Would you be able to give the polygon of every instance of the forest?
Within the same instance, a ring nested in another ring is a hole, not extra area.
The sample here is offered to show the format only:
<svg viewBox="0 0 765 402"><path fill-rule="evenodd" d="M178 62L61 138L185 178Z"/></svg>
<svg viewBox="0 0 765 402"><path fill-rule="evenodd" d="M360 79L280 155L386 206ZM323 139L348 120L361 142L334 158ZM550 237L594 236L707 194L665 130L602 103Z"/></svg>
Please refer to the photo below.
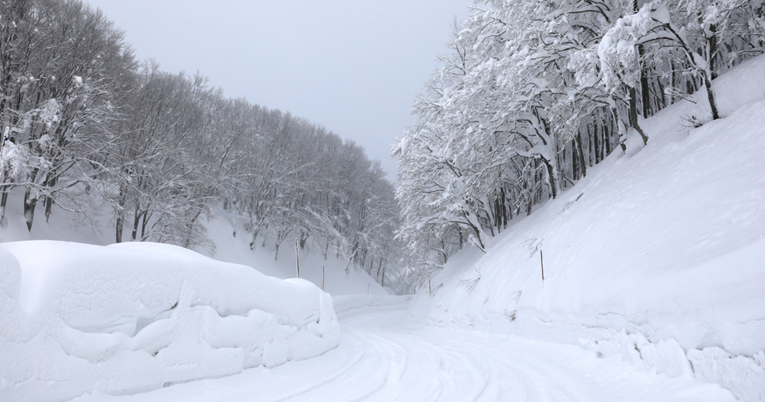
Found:
<svg viewBox="0 0 765 402"><path fill-rule="evenodd" d="M67 211L83 222L96 224L95 214L109 212L115 242L144 241L167 243L194 249L214 247L205 234L204 222L220 207L244 223L251 248L274 246L276 259L283 242L294 236L303 248L309 240L326 255L333 254L381 279L387 266L399 263L394 234L399 217L393 189L379 163L368 159L361 147L316 124L285 112L226 97L221 89L210 87L205 76L163 72L155 61L138 61L123 34L102 12L76 0L17 0L0 2L0 119L3 131L2 166L0 170L0 222L4 219L9 202L23 202L23 217L30 232L40 219L48 220L58 210Z"/></svg>
<svg viewBox="0 0 765 402"><path fill-rule="evenodd" d="M469 244L485 250L487 238L503 231L514 217L530 214L537 205L554 198L586 175L588 170L613 152L636 152L650 141L651 133L641 129L641 121L698 91L706 92L708 114L682 117L688 126L697 127L720 117L710 81L743 61L763 53L765 46L765 3L761 0L672 0L647 2L634 0L590 0L532 1L478 0L465 20L454 24L447 53L413 106L418 122L399 139L392 152L399 160L397 193L403 219L397 236L404 242L409 281L417 287L442 268L453 254Z"/></svg>

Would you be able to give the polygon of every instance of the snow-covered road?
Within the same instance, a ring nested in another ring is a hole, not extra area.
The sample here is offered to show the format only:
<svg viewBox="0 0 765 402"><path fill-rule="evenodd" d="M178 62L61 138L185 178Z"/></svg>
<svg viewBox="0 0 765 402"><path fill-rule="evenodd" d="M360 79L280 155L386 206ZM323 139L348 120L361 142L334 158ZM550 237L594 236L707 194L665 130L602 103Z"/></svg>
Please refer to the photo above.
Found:
<svg viewBox="0 0 765 402"><path fill-rule="evenodd" d="M339 347L317 358L299 362L293 362L271 369L260 368L249 370L239 375L175 385L144 394L116 397L99 394L77 398L77 402L114 401L345 401L369 400L374 401L652 401L736 401L730 393L716 385L694 383L688 380L666 378L641 371L617 358L597 359L592 352L576 347L462 329L423 326L407 319L406 305L404 301L394 305L358 308L339 313L344 334Z"/></svg>

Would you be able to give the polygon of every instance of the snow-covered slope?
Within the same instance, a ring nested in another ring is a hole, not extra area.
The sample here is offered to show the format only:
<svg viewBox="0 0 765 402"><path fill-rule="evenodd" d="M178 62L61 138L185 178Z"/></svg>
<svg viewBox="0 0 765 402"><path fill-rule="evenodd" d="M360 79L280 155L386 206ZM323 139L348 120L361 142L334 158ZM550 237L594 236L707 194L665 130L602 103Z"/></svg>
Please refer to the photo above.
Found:
<svg viewBox="0 0 765 402"><path fill-rule="evenodd" d="M111 394L132 393L196 379L230 375L261 365L272 367L288 361L305 359L319 355L337 346L341 334L330 296L308 282L300 279L283 280L265 276L248 267L219 262L178 247L151 243L129 243L105 247L53 241L30 241L0 244L0 361L0 401L62 400L95 391Z"/></svg>
<svg viewBox="0 0 765 402"><path fill-rule="evenodd" d="M467 249L431 281L432 296L427 285L416 295L409 313L433 323L475 326L591 347L601 356L618 355L654 371L673 376L694 376L701 380L719 382L744 400L765 400L765 164L765 58L759 56L713 82L723 119L691 129L687 119L708 120L704 96L696 96L693 103L684 100L642 123L651 141L641 150L639 140L630 142L627 155L618 151L590 171L588 177L528 217L517 221L495 242L486 255ZM541 279L542 252L545 280Z"/></svg>
<svg viewBox="0 0 765 402"><path fill-rule="evenodd" d="M262 237L258 238L252 250L249 245L252 240L251 234L244 229L242 224L223 211L217 210L216 217L207 224L209 238L214 242L216 249L212 257L217 260L250 266L267 275L282 278L291 278L296 276L296 263L294 238L289 238L283 242L276 260L272 239L268 240L266 247L262 247ZM338 259L330 252L325 261L321 247L316 248L310 237L304 249L300 250L300 278L305 279L320 287L324 279L324 290L333 295L367 294L383 296L389 293L365 272ZM322 267L324 267L324 278L322 278Z"/></svg>
<svg viewBox="0 0 765 402"><path fill-rule="evenodd" d="M114 228L111 214L103 207L101 214L76 215L56 207L48 223L43 215L37 217L31 232L27 230L20 206L23 193L17 192L11 195L5 219L0 228L0 245L4 242L35 240L57 240L99 245L108 245L114 243ZM215 217L206 223L209 237L215 247L215 252L211 254L205 250L198 251L216 260L250 266L267 275L283 279L294 278L296 274L294 242L284 241L278 260L274 261L274 252L273 241L267 242L267 247L261 247L262 237L258 239L255 249L250 250L251 234L244 230L242 224L218 208ZM308 280L320 287L322 283L322 266L325 266L325 291L334 295L364 294L383 295L389 294L376 281L364 272L354 267L347 267L347 263L339 260L332 254L325 260L321 251L312 252L313 242L309 239L305 250L301 250L301 278Z"/></svg>

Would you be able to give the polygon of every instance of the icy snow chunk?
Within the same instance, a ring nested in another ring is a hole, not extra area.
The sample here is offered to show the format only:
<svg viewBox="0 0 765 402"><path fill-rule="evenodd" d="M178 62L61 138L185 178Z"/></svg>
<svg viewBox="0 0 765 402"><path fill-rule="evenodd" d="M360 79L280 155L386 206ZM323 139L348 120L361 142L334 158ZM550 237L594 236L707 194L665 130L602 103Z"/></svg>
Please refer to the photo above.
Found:
<svg viewBox="0 0 765 402"><path fill-rule="evenodd" d="M688 352L688 357L692 364L697 379L704 382L715 382L732 391L738 398L748 401L761 401L765 396L765 368L758 364L756 359L743 356L735 356L720 348L713 347L702 350L692 350Z"/></svg>
<svg viewBox="0 0 765 402"><path fill-rule="evenodd" d="M656 373L663 374L673 378L679 377L688 378L693 378L693 372L685 353L678 343L673 338L659 342L656 346L657 359L655 365Z"/></svg>

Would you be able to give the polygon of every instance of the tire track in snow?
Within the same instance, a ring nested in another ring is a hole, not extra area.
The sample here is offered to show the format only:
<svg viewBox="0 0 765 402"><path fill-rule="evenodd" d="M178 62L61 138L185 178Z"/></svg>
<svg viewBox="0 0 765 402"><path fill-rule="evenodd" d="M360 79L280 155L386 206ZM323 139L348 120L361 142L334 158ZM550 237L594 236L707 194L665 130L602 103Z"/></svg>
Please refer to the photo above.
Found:
<svg viewBox="0 0 765 402"><path fill-rule="evenodd" d="M343 335L339 347L313 359L289 363L272 369L258 368L230 377L178 385L147 393L123 397L99 395L81 397L76 401L81 402L237 401L431 401L435 402L466 401L486 402L493 401L564 402L613 401L735 401L729 393L715 385L703 385L686 380L670 379L643 372L617 358L597 359L592 352L576 347L456 328L429 327L412 322L407 318L406 305L401 305L356 309L339 314Z"/></svg>

